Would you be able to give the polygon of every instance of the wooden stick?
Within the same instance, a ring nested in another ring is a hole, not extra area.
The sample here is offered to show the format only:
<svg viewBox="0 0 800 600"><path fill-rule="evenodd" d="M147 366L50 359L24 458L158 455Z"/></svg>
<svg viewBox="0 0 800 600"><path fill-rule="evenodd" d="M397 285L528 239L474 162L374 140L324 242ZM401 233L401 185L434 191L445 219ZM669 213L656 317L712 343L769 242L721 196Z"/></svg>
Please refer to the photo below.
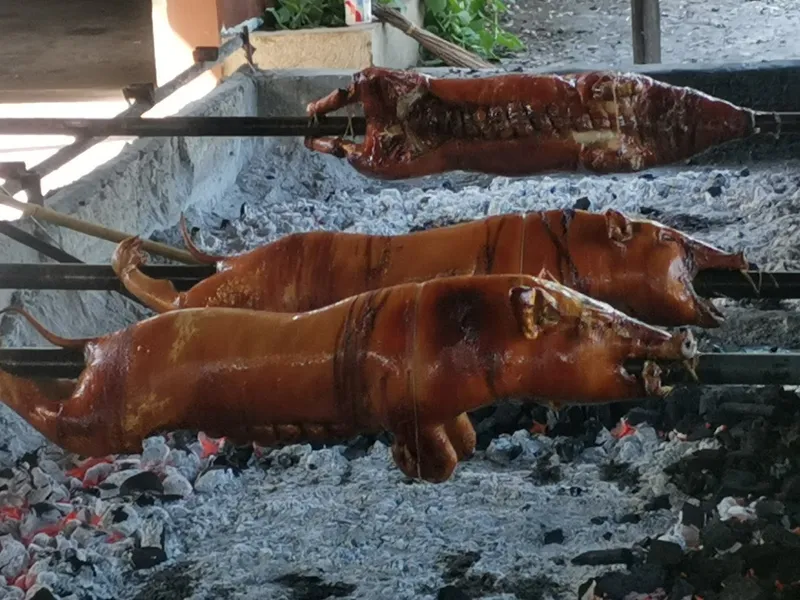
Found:
<svg viewBox="0 0 800 600"><path fill-rule="evenodd" d="M480 69L491 68L492 64L484 60L479 56L428 31L418 27L403 15L394 9L378 5L373 7L373 12L377 19L398 29L416 41L423 47L442 60L449 66Z"/></svg>
<svg viewBox="0 0 800 600"><path fill-rule="evenodd" d="M85 234L112 242L119 243L133 235L128 234L66 215L45 207L18 201L0 190L0 204L19 210L26 216L34 217ZM180 262L190 264L199 264L199 262L187 252L161 243L143 239L143 248L150 253L162 256Z"/></svg>
<svg viewBox="0 0 800 600"><path fill-rule="evenodd" d="M652 64L661 62L661 44L660 11L659 0L631 0L631 19L633 39L634 64Z"/></svg>

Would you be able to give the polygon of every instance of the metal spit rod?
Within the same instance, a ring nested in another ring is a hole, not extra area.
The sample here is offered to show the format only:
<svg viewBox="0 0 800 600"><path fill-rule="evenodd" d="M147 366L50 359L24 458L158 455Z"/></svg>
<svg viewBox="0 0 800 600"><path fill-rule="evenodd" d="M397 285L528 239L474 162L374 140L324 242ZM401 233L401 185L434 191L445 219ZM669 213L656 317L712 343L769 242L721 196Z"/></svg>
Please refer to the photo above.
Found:
<svg viewBox="0 0 800 600"><path fill-rule="evenodd" d="M700 355L695 370L699 380L695 382L682 364L663 364L664 372L662 379L664 385L788 385L800 384L800 352L786 353L706 353ZM48 347L44 348L0 348L0 369L19 376L34 377L77 378L84 367L84 358L81 352ZM640 373L643 366L642 361L629 361L625 367L632 373Z"/></svg>
<svg viewBox="0 0 800 600"><path fill-rule="evenodd" d="M98 138L118 136L147 137L177 137L181 136L198 137L289 137L316 136L363 135L366 130L366 120L362 117L321 117L315 122L307 117L166 117L160 118L73 119L65 118L0 118L0 135L61 135Z"/></svg>
<svg viewBox="0 0 800 600"><path fill-rule="evenodd" d="M98 290L121 291L122 286L109 264L26 264L0 263L0 289ZM739 271L712 270L699 273L694 282L697 293L704 297L724 297L736 299L754 298L769 299L800 299L800 272L749 272L752 284ZM216 272L214 265L141 265L141 271L152 278L171 280L179 291L183 291Z"/></svg>
<svg viewBox="0 0 800 600"><path fill-rule="evenodd" d="M363 135L366 130L366 119L360 116L348 117L324 116L313 120L307 117L256 117L187 116L181 117L146 118L115 118L111 119L89 118L0 118L0 135L65 135L89 138L100 138L116 136L135 137L174 137L179 136L202 137L291 137L337 135ZM800 112L758 112L754 124L765 134L800 134Z"/></svg>

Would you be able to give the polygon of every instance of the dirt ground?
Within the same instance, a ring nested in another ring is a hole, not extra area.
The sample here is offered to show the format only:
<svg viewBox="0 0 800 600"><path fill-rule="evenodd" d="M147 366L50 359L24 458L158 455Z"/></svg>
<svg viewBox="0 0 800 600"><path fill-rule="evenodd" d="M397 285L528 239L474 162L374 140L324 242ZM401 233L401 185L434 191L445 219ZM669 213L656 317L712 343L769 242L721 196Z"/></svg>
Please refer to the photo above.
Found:
<svg viewBox="0 0 800 600"><path fill-rule="evenodd" d="M800 58L800 4L795 0L713 0L706 2L690 0L661 0L662 60L663 64L725 62L744 62ZM630 0L507 0L508 12L506 26L527 44L527 51L506 61L510 65L522 65L526 67L623 66L633 64L630 16Z"/></svg>

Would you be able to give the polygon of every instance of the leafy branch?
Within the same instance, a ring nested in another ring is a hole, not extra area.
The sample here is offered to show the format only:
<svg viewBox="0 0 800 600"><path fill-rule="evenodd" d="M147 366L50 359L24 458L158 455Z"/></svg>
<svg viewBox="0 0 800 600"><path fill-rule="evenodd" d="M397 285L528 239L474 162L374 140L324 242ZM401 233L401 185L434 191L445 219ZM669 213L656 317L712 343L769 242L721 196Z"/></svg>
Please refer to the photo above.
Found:
<svg viewBox="0 0 800 600"><path fill-rule="evenodd" d="M504 30L500 25L500 17L508 10L502 0L424 0L425 7L424 28L434 34L488 60L496 60L507 54L524 50L524 45L516 36ZM342 27L346 25L343 0L279 0L276 7L266 9L276 29L291 30L324 27ZM382 5L399 8L395 0L376 0ZM430 55L426 52L426 62L437 62Z"/></svg>

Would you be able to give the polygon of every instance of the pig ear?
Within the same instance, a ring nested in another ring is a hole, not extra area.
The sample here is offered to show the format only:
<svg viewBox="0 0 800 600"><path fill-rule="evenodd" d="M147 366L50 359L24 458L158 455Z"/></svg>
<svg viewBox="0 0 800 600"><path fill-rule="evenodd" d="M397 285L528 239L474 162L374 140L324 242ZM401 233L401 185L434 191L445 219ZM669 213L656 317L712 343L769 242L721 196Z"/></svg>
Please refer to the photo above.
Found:
<svg viewBox="0 0 800 600"><path fill-rule="evenodd" d="M625 215L618 211L613 209L608 209L605 214L606 225L609 239L618 242L623 243L631 239L633 235L633 230L631 221Z"/></svg>
<svg viewBox="0 0 800 600"><path fill-rule="evenodd" d="M524 336L531 340L535 339L549 327L557 324L561 317L556 300L548 293L540 288L532 288L525 286L518 286L511 289L509 294L512 307L519 326Z"/></svg>

